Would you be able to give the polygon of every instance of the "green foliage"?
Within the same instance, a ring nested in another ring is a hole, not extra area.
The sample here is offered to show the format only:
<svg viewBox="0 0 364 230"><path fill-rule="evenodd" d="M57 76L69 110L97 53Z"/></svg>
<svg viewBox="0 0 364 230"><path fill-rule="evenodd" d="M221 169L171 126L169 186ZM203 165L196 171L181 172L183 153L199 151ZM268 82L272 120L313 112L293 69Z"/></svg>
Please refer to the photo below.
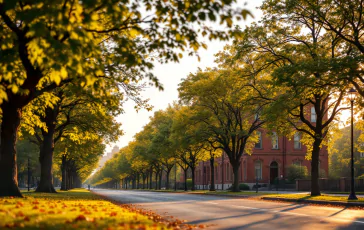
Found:
<svg viewBox="0 0 364 230"><path fill-rule="evenodd" d="M187 185L187 189L189 190L192 190L193 185L192 180L191 178L186 180Z"/></svg>
<svg viewBox="0 0 364 230"><path fill-rule="evenodd" d="M363 174L359 176L358 175L357 179L364 179L364 174Z"/></svg>
<svg viewBox="0 0 364 230"><path fill-rule="evenodd" d="M250 188L247 184L241 183L239 185L239 190L245 191L250 190ZM231 185L228 189L228 190L232 190L233 188Z"/></svg>
<svg viewBox="0 0 364 230"><path fill-rule="evenodd" d="M351 140L350 133L350 127L345 127L339 130L338 130L333 134L335 137L333 144L329 146L329 176L333 178L350 177L350 167L351 153L350 138ZM361 137L362 139L361 130L361 126L356 123L354 125L354 151L355 157L354 166L356 175L360 175L364 173L364 169L359 166L364 163L364 159L360 158L357 153L361 151L361 142L362 144Z"/></svg>
<svg viewBox="0 0 364 230"><path fill-rule="evenodd" d="M287 176L288 182L294 183L296 179L303 179L308 177L308 170L306 166L296 165L297 164L292 164L287 167Z"/></svg>
<svg viewBox="0 0 364 230"><path fill-rule="evenodd" d="M98 0L71 2L61 2L53 0L45 2L36 2L24 5L20 2L14 1L1 1L0 5L1 11L1 30L2 42L0 55L1 59L1 72L6 73L6 77L1 80L8 83L13 94L23 93L27 90L34 89L38 82L40 88L53 82L57 84L68 78L82 77L81 84L92 84L97 78L102 77L112 76L121 69L131 74L126 75L124 80L137 81L140 75L150 78L158 85L158 80L148 71L153 67L152 60L149 56L156 53L158 58L161 62L178 61L180 51L195 53L199 48L207 46L199 40L199 33L211 40L218 39L226 40L236 34L231 22L231 18L237 16L246 17L250 12L232 8L233 1L216 1L212 2L198 1L192 3L172 2L134 1L128 5L121 1L105 2ZM219 30L206 26L207 18L211 21L215 21L227 26L228 30ZM2 99L8 99L3 87L2 94ZM25 83L27 79L35 83L31 85ZM201 30L195 29L196 24Z"/></svg>

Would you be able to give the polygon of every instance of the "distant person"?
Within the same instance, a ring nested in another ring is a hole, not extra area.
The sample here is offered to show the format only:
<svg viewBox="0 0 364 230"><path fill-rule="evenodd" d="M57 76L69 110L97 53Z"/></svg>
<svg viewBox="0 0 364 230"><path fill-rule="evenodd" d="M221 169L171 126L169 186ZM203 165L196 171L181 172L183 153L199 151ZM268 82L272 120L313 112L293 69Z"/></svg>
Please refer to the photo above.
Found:
<svg viewBox="0 0 364 230"><path fill-rule="evenodd" d="M88 184L88 190L90 190L90 184Z"/></svg>

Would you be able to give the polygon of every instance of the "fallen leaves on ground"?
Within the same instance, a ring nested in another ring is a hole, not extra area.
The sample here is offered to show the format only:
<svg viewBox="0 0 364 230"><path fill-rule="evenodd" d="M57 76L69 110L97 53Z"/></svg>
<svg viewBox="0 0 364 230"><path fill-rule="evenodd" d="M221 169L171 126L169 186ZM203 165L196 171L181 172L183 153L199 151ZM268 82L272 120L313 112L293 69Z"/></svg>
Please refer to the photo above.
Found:
<svg viewBox="0 0 364 230"><path fill-rule="evenodd" d="M59 192L55 194L35 193L24 193L25 198L0 198L0 229L6 228L13 229L85 229L89 230L98 229L110 229L114 230L119 229L167 229L174 229L179 224L172 224L174 220L170 222L150 211L144 211L136 208L136 206L128 205L120 205L101 198L83 189L77 189L64 192Z"/></svg>

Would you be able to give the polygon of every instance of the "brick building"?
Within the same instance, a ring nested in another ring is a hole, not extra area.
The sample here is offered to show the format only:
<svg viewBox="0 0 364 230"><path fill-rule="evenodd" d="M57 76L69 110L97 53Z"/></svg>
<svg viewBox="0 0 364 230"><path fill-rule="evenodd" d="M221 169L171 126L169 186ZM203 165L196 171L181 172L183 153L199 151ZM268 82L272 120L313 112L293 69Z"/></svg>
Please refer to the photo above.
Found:
<svg viewBox="0 0 364 230"><path fill-rule="evenodd" d="M306 146L302 145L300 141L301 136L298 132L292 138L280 137L277 135L268 135L267 130L261 129L259 130L260 140L256 144L252 155L248 155L244 154L241 160L241 165L239 171L239 182L248 184L251 188L258 178L260 184L268 184L273 183L275 178L282 178L287 176L287 167L292 164L305 165L310 173L311 167L311 162L305 159L307 150ZM224 183L224 189L230 187L233 182L233 171L226 154L226 155L215 159L215 189L222 189L222 182ZM200 162L196 169L195 176L196 174L195 183L197 189L208 189L211 180L210 171L210 164L208 160L204 162ZM328 152L326 147L321 149L319 160L320 158L320 170L325 172L325 175L328 175ZM311 122L316 122L316 117L315 112L311 110ZM224 177L222 181L222 175Z"/></svg>

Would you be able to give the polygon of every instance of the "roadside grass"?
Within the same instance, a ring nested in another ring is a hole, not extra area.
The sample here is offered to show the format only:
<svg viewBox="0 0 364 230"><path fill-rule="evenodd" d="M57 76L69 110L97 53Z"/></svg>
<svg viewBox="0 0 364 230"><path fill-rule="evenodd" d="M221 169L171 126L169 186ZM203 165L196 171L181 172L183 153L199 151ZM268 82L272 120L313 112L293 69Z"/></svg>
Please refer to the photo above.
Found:
<svg viewBox="0 0 364 230"><path fill-rule="evenodd" d="M193 190L195 191L190 190L186 191L182 190L164 190L146 189L137 189L138 191L142 191L161 192L178 193L197 194L202 194L221 195L241 196L259 196L271 194L273 193L267 193L263 191L259 191L257 194L255 191L246 191L234 192L223 190L225 191L218 190L214 191L204 190Z"/></svg>
<svg viewBox="0 0 364 230"><path fill-rule="evenodd" d="M165 224L158 223L153 221L154 217L149 212L138 212L128 206L122 206L116 205L95 195L84 189L74 189L66 192L62 191L54 194L44 193L38 193L23 191L24 198L11 198L13 197L0 198L0 229L4 228L21 229L101 229L168 229Z"/></svg>
<svg viewBox="0 0 364 230"><path fill-rule="evenodd" d="M337 194L344 195L348 195L351 193L349 192L323 192L326 194ZM355 192L357 196L358 195L364 195L364 192Z"/></svg>
<svg viewBox="0 0 364 230"><path fill-rule="evenodd" d="M327 195L315 196L311 196L308 194L272 194L270 195L265 195L262 197L277 198L282 198L296 200L310 200L325 201L348 202L357 202L364 203L364 198L361 197L354 201L348 201L346 196L335 196Z"/></svg>

